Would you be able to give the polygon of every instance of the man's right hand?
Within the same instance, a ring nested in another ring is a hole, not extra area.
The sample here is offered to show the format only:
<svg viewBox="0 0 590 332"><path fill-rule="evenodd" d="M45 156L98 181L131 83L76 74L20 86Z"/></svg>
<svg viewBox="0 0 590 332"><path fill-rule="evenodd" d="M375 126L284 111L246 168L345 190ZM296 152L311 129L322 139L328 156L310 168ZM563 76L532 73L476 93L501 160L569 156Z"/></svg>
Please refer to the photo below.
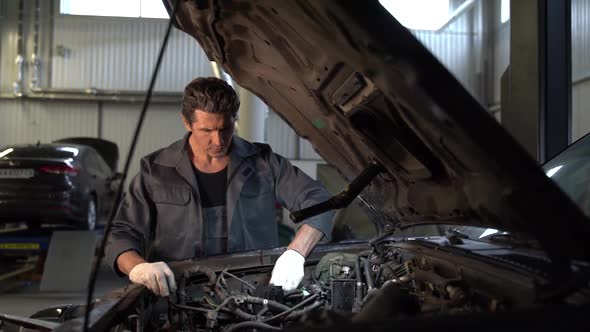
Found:
<svg viewBox="0 0 590 332"><path fill-rule="evenodd" d="M164 297L168 296L176 291L176 285L173 273L166 263L162 262L149 263L145 262L146 263L141 263L134 266L129 273L129 279L134 283L144 285L155 294Z"/></svg>

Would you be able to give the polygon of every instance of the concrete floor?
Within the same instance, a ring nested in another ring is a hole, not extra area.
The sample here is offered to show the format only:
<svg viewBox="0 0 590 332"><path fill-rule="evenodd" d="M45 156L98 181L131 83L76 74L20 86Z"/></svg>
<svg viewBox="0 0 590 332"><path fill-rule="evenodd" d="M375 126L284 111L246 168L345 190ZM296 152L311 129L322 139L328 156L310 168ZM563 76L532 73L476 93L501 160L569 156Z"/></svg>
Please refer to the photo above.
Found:
<svg viewBox="0 0 590 332"><path fill-rule="evenodd" d="M0 313L24 316L29 316L41 309L56 305L65 304L83 304L86 300L86 292L44 292L40 291L40 281L34 281L22 282L12 281L12 285L8 285L4 282L9 289L0 294ZM94 293L94 298L98 298L112 290L123 286L129 283L128 278L118 278L110 268L103 265L99 273Z"/></svg>

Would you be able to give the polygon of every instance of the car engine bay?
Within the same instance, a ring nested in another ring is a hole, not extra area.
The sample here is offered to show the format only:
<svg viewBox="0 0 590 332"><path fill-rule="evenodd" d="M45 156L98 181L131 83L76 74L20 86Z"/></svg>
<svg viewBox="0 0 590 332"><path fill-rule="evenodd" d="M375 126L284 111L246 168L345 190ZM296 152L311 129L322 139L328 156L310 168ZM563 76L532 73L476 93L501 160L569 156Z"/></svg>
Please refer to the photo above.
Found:
<svg viewBox="0 0 590 332"><path fill-rule="evenodd" d="M168 298L158 298L152 295L144 296L136 308L136 314L124 324L126 329L165 331L240 331L245 330L272 331L292 327L328 326L348 321L361 322L410 317L430 317L477 313L496 313L537 306L535 294L536 287L544 282L543 271L535 271L523 265L516 269L476 258L453 255L430 248L392 241L382 241L370 250L359 252L334 252L326 254L318 261L306 266L305 277L299 288L286 292L280 287L268 284L273 266L267 266L238 270L216 272L197 263L176 276L178 288L176 294ZM587 303L588 296L584 296L583 302Z"/></svg>

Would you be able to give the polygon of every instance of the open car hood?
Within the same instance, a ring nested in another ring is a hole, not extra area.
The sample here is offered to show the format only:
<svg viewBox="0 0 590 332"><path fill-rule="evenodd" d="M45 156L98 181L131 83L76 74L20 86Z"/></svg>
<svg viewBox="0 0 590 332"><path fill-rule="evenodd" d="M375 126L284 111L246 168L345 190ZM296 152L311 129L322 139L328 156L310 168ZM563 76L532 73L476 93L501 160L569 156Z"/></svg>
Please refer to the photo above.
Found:
<svg viewBox="0 0 590 332"><path fill-rule="evenodd" d="M241 86L251 91L263 100L301 136L311 141L317 152L349 180L357 176L374 160L386 169L361 194L364 200L394 223L401 226L429 223L443 223L489 227L534 236L554 260L566 263L572 256L589 258L590 252L588 220L572 201L563 194L519 144L509 135L411 33L394 19L377 1L181 1L176 17L177 27L194 37L212 60L217 62ZM164 0L170 14L174 0Z"/></svg>

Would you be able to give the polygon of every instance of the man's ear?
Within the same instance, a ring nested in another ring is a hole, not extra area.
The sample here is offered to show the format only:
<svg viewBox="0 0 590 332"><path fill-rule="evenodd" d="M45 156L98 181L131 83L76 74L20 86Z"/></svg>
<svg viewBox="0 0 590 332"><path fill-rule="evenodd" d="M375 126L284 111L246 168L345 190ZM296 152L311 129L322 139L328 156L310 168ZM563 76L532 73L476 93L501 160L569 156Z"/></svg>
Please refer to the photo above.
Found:
<svg viewBox="0 0 590 332"><path fill-rule="evenodd" d="M192 132L191 126L190 125L187 120L184 116L185 115L180 114L182 121L184 125L187 130L187 131Z"/></svg>

